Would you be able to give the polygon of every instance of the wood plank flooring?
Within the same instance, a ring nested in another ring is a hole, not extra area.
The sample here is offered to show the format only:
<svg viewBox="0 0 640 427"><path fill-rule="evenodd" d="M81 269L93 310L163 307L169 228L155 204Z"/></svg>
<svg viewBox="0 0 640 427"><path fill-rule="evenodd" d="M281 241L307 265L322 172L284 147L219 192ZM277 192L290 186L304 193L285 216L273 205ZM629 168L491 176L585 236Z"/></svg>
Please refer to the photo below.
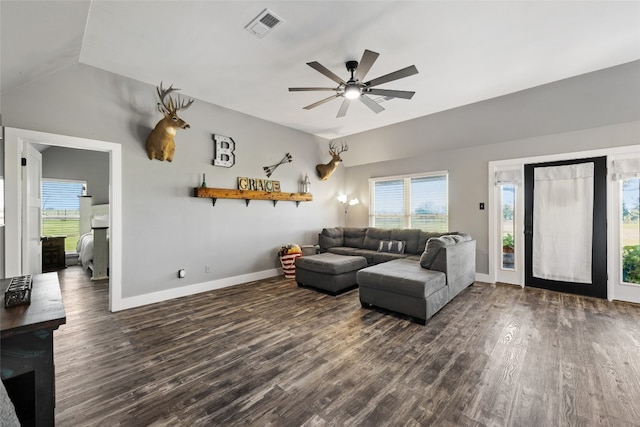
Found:
<svg viewBox="0 0 640 427"><path fill-rule="evenodd" d="M473 284L423 326L397 315L360 308L357 289L336 297L299 287L282 276L111 314L107 312L108 283L94 282L77 266L59 272L68 321L54 335L56 372L57 426L255 426L627 426L640 425L640 306L508 285Z"/></svg>

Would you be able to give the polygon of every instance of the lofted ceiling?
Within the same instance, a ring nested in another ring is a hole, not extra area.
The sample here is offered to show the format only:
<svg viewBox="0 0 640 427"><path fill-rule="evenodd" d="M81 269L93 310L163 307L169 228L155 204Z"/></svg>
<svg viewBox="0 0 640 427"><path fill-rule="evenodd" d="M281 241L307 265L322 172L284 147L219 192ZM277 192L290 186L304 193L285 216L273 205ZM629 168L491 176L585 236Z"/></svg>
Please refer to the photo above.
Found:
<svg viewBox="0 0 640 427"><path fill-rule="evenodd" d="M462 106L640 59L640 1L192 1L0 1L2 25L1 92L79 62L156 86L161 81L182 88L182 94L329 139L345 136ZM335 118L342 99L333 100L309 111L302 108L332 94L327 92L288 92L289 87L314 86L333 87L337 84L305 64L315 60L346 80L349 76L344 62L359 59L366 48L381 54L367 75L368 80L414 64L420 73L382 86L378 88L416 91L413 99L378 100L385 110L376 115L362 103L353 103L345 117ZM266 8L284 20L262 39L250 33L244 27Z"/></svg>

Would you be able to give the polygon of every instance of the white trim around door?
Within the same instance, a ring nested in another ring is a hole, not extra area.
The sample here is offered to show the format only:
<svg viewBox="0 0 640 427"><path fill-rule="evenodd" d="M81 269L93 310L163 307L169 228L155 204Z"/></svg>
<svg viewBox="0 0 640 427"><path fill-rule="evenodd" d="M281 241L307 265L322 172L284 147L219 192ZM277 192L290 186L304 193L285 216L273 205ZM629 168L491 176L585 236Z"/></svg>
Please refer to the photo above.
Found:
<svg viewBox="0 0 640 427"><path fill-rule="evenodd" d="M120 144L115 143L13 128L4 128L5 142L5 276L10 277L22 274L22 264L21 255L22 251L21 222L22 215L20 182L21 184L20 164L22 153L22 147L24 143L31 143L86 150L105 152L109 153L109 168L110 238L109 307L110 311L118 311L122 309L122 149Z"/></svg>
<svg viewBox="0 0 640 427"><path fill-rule="evenodd" d="M640 144L612 148L586 151L488 162L488 185L489 257L489 267L488 282L493 283L499 281L500 274L498 270L501 262L501 246L499 246L500 215L498 191L495 184L496 171L518 169L523 171L525 164L568 160L603 156L607 156L609 165L612 159L640 156ZM619 227L616 221L619 215L617 204L619 204L619 182L612 180L610 174L607 178L607 251L608 255L607 266L608 281L607 286L607 299L640 303L640 286L625 285L620 283L620 277L619 268L621 261L619 246ZM516 270L524 272L524 236L519 234L521 239L516 238ZM524 220L523 209L516 209L517 230L524 230ZM515 284L525 287L524 274L516 276ZM524 200L523 193L519 199Z"/></svg>

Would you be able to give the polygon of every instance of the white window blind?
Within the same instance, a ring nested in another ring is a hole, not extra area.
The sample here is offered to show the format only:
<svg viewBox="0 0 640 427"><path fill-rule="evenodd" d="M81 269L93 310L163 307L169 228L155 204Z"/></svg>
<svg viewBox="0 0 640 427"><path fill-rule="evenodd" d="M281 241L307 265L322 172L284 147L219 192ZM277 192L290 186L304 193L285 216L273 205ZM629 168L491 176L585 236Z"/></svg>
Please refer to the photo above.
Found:
<svg viewBox="0 0 640 427"><path fill-rule="evenodd" d="M86 189L86 183L81 181L72 181L50 180L42 179L42 234L45 236L67 236L65 243L66 251L70 252L74 251L78 240L80 227L79 196L85 195Z"/></svg>
<svg viewBox="0 0 640 427"><path fill-rule="evenodd" d="M414 228L429 231L448 231L448 175L446 171L437 173L420 175L370 179L370 225L381 228Z"/></svg>

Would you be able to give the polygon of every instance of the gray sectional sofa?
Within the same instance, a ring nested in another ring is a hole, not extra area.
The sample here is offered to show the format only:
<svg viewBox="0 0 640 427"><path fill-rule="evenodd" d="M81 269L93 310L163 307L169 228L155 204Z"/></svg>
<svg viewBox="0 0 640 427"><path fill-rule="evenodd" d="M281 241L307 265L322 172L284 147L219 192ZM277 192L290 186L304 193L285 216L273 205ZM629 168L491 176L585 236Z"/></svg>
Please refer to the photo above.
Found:
<svg viewBox="0 0 640 427"><path fill-rule="evenodd" d="M351 227L336 227L334 228L324 228L318 237L318 243L320 247L320 252L329 252L341 255L362 256L366 258L369 266L392 260L408 258L418 261L430 237L440 237L443 233L426 232L416 229L384 229L372 227L359 228ZM388 251L384 248L379 251L381 241L392 241L405 242L402 253Z"/></svg>
<svg viewBox="0 0 640 427"><path fill-rule="evenodd" d="M426 232L414 229L394 229L337 227L323 229L319 236L320 252L346 256L363 257L367 261L367 266L356 271L355 275L363 307L374 306L408 315L424 323L475 280L476 242L467 234L456 232L440 233ZM306 274L303 263L302 278Z"/></svg>

